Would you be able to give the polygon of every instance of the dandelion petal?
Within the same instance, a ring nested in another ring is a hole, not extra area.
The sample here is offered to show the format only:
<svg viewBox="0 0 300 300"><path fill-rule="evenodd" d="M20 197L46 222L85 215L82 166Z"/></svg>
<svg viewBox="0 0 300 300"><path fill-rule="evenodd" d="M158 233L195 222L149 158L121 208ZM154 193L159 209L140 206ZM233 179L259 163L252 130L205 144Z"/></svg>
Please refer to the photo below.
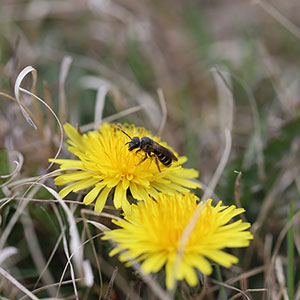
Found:
<svg viewBox="0 0 300 300"><path fill-rule="evenodd" d="M97 212L101 212L102 211L104 207L109 193L110 193L111 189L112 188L105 187L101 192L97 199L96 200L95 208L93 209Z"/></svg>
<svg viewBox="0 0 300 300"><path fill-rule="evenodd" d="M83 202L87 205L88 205L94 201L98 194L101 189L101 186L97 186L94 188L84 197Z"/></svg>
<svg viewBox="0 0 300 300"><path fill-rule="evenodd" d="M69 193L73 191L73 190L76 185L77 184L71 184L62 189L59 193L60 197L62 198L66 197Z"/></svg>
<svg viewBox="0 0 300 300"><path fill-rule="evenodd" d="M117 209L122 207L122 199L126 197L126 190L124 190L122 184L120 183L116 186L114 196L114 205Z"/></svg>
<svg viewBox="0 0 300 300"><path fill-rule="evenodd" d="M246 246L254 236L248 231L243 231L249 227L247 222L245 226L241 221L229 226L223 223L222 216L226 219L228 214L236 215L235 208L220 208L220 203L214 207L211 200L198 203L198 199L194 194L174 192L172 196L160 192L155 200L150 197L131 206L131 211L127 213L126 209L122 206L125 218L114 222L121 228L104 233L105 239L112 239L117 246L111 254L119 254L119 259L127 265L131 265L133 260L141 262L141 270L145 273L157 272L165 266L166 282L167 289L174 289L175 281L185 279L190 286L194 286L198 283L197 269L204 274L209 275L213 271L209 259L227 268L239 260L234 256L224 252L224 248L234 245ZM185 228L191 220L198 208L202 208L201 213L185 247L179 266L175 268L177 248ZM121 199L125 199L125 193L120 186L116 188L115 196ZM131 189L133 195L139 192L139 188L135 187ZM230 240L236 240L234 244Z"/></svg>

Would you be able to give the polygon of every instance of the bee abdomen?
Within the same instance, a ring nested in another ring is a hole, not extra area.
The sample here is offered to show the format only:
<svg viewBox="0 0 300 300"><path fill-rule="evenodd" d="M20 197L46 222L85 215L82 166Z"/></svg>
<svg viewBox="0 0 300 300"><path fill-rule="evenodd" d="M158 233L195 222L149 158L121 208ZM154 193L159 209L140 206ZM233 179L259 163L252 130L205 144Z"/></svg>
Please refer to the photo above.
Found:
<svg viewBox="0 0 300 300"><path fill-rule="evenodd" d="M166 155L161 152L157 152L159 153L154 153L156 154L158 158L161 163L168 167L171 165L172 161L172 159Z"/></svg>

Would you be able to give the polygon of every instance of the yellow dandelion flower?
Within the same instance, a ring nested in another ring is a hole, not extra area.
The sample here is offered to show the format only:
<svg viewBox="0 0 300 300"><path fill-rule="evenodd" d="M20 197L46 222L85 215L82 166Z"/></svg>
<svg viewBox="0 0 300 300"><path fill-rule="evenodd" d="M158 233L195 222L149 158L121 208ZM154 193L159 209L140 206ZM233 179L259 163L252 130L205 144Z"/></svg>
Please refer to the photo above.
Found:
<svg viewBox="0 0 300 300"><path fill-rule="evenodd" d="M127 198L128 189L134 199L141 200L151 196L156 198L159 192L172 193L176 190L185 193L191 188L202 187L191 179L198 176L198 172L193 169L186 169L181 166L186 161L186 157L180 157L169 168L160 163L161 172L159 171L154 158L148 158L144 162L140 163L146 154L141 151L128 151L128 145L129 139L121 130L123 130L132 137L137 136L139 137L146 136L151 138L165 147L169 148L166 144L162 142L156 137L152 137L150 133L143 128L139 128L132 125L115 125L106 123L101 126L99 131L91 131L85 134L79 134L78 131L69 124L65 124L64 129L70 139L68 141L69 145L68 150L77 156L80 159L56 159L55 163L60 164L60 169L70 168L71 170L66 173L55 178L55 185L67 185L59 193L62 198L66 196L71 192L75 192L92 187L82 201L87 205L96 200L95 207L95 211L101 212L105 204L108 195L113 193L113 203L116 208L121 208L128 213L131 208Z"/></svg>
<svg viewBox="0 0 300 300"><path fill-rule="evenodd" d="M160 193L155 201L149 198L132 206L132 212L128 216L125 212L125 220L112 221L122 228L105 232L103 239L110 239L115 242L115 248L110 252L110 256L120 254L119 259L129 265L135 262L141 262L141 270L145 273L157 272L165 266L166 274L166 285L168 289L173 289L176 279L181 280L185 279L190 286L196 286L198 279L195 268L207 275L211 274L212 268L208 259L228 268L239 261L236 257L223 251L227 247L247 247L253 236L249 231L245 231L251 225L240 220L227 224L233 218L246 210L233 206L222 206L221 200L216 206L212 206L212 199L208 200L203 207L202 213L185 247L181 263L176 274L174 274L176 257L180 239L197 206L197 198L192 194L186 194L174 193L172 196Z"/></svg>

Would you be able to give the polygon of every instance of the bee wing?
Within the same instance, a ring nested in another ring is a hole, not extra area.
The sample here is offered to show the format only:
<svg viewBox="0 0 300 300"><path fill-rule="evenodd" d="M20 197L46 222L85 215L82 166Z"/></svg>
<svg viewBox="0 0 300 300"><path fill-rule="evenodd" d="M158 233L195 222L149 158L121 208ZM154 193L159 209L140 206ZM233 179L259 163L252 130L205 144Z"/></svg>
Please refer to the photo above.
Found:
<svg viewBox="0 0 300 300"><path fill-rule="evenodd" d="M165 147L154 141L155 145L155 148L166 156L170 158L175 161L178 161L178 159L171 150L170 150Z"/></svg>
<svg viewBox="0 0 300 300"><path fill-rule="evenodd" d="M178 161L178 159L174 154L173 152L168 149L166 150L168 150L170 155L172 159L172 160L177 161Z"/></svg>

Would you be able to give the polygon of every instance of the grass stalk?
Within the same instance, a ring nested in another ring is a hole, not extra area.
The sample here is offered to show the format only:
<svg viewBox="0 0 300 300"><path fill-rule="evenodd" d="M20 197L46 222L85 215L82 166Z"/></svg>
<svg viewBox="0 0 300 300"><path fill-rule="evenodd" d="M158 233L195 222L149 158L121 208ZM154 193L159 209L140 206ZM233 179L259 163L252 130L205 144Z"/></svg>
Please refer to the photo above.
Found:
<svg viewBox="0 0 300 300"><path fill-rule="evenodd" d="M223 283L223 280L220 267L219 265L215 265L217 280L221 283ZM227 300L227 298L224 286L222 285L220 285L220 289L219 298L221 300Z"/></svg>
<svg viewBox="0 0 300 300"><path fill-rule="evenodd" d="M288 258L288 283L287 281L288 287L288 295L290 300L294 299L294 249L293 230L293 224L291 224L294 214L294 201L292 198L290 205L289 216L289 220L290 226L288 232L288 237L287 241L288 245L287 244Z"/></svg>

